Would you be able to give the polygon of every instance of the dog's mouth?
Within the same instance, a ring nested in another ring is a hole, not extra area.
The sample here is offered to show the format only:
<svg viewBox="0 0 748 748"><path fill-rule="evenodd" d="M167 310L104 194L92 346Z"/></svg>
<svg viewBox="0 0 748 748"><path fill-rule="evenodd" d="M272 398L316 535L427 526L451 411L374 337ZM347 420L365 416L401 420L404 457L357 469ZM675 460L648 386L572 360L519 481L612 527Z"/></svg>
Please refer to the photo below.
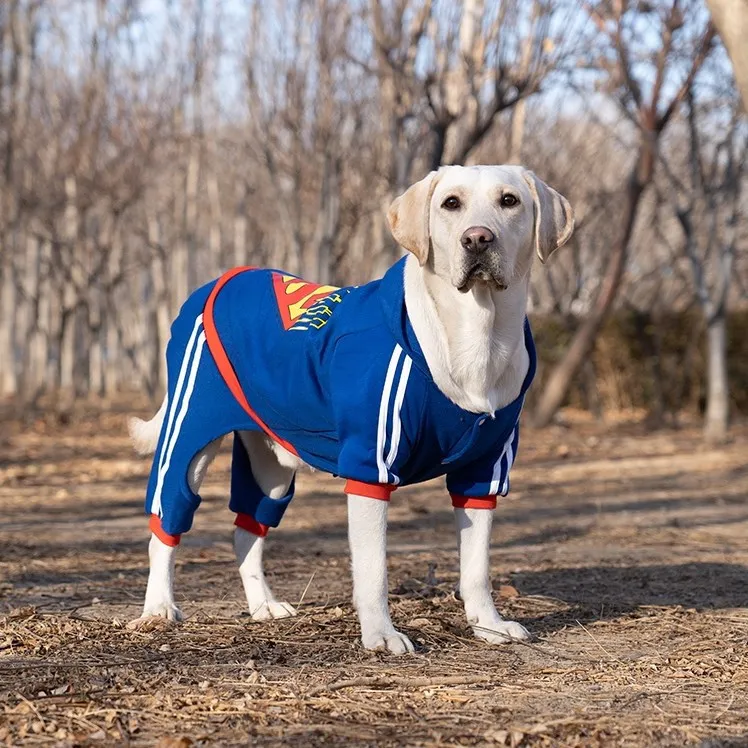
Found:
<svg viewBox="0 0 748 748"><path fill-rule="evenodd" d="M472 289L476 284L485 284L498 291L504 291L508 286L506 279L503 273L491 270L481 263L476 261L471 267L467 268L460 283L456 284L457 289L462 293L466 293Z"/></svg>

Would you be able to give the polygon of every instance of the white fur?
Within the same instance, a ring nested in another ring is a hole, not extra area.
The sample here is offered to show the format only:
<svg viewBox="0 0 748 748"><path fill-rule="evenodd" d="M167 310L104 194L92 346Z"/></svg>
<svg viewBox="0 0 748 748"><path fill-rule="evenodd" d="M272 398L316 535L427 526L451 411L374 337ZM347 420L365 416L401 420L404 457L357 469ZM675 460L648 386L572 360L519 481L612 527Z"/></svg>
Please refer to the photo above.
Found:
<svg viewBox="0 0 748 748"><path fill-rule="evenodd" d="M405 296L408 315L436 385L448 398L467 411L492 413L516 399L529 366L529 357L525 348L523 329L528 285L523 282L502 292L493 293L486 288L477 286L463 294L434 274L427 274L419 267L415 257L409 256L405 268Z"/></svg>
<svg viewBox="0 0 748 748"><path fill-rule="evenodd" d="M523 331L531 263L535 253L543 261L569 238L573 229L573 215L567 201L521 167L450 167L432 173L393 202L388 215L394 236L414 254L405 265L405 306L436 386L463 410L491 414L517 398L529 365ZM394 628L388 608L386 550L387 502L349 494L348 509L355 609L360 618L363 647L402 654L414 651L410 640ZM477 637L498 644L530 636L520 624L502 619L494 604L490 585L489 552L492 512L482 509L455 509L460 558L460 589L469 623ZM250 614L257 620L295 615L292 605L277 601L265 580L262 562L264 539L236 528L234 546ZM247 432L239 434L249 454L253 474L265 494L274 499L285 495L301 460L259 433ZM174 549L153 537L149 547L151 566L143 615L155 615L177 620L182 619L173 596ZM468 227L488 227L496 238L486 259L486 275L471 275L474 257L459 241ZM131 418L129 425L135 447L142 453L155 450L167 406L166 399L151 422ZM197 493L208 466L221 444L218 439L193 458L187 479ZM507 192L519 198L517 206L507 209L501 201ZM461 209L448 211L445 197L458 195Z"/></svg>
<svg viewBox="0 0 748 748"><path fill-rule="evenodd" d="M234 536L234 549L244 589L250 615L256 621L288 617L296 615L296 611L290 604L277 601L266 582L263 569L262 557L265 538L257 536L237 527Z"/></svg>
<svg viewBox="0 0 748 748"><path fill-rule="evenodd" d="M173 590L176 547L167 546L156 535L152 535L149 544L149 555L150 567L143 612L141 617L146 618L152 616L162 617L174 621L181 621L183 617L181 612L175 603Z"/></svg>
<svg viewBox="0 0 748 748"><path fill-rule="evenodd" d="M492 598L489 562L489 550L493 513L484 509L454 509L460 560L460 594L463 600L467 621L473 628L475 636L493 644L508 643L513 639L526 639L530 636L525 628L516 622L504 620L497 611Z"/></svg>
<svg viewBox="0 0 748 748"><path fill-rule="evenodd" d="M386 650L396 654L402 654L415 651L409 639L394 628L388 608L388 583L386 553L386 542L388 502L349 494L348 500L349 543L351 552L354 602L360 621L363 646L368 649Z"/></svg>
<svg viewBox="0 0 748 748"><path fill-rule="evenodd" d="M168 405L168 394L164 399L156 414L149 421L145 421L139 418L134 417L128 418L128 430L135 449L137 453L142 455L151 454L155 452Z"/></svg>

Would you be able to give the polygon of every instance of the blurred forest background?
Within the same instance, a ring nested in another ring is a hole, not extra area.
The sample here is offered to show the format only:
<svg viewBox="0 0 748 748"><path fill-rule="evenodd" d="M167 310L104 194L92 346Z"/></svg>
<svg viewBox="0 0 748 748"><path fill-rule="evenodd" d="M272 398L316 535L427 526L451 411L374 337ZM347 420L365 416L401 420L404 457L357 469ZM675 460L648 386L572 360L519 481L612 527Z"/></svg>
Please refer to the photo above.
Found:
<svg viewBox="0 0 748 748"><path fill-rule="evenodd" d="M338 285L364 282L380 274L401 254L385 230L384 211L393 197L432 168L451 163L524 163L569 198L577 214L577 230L571 243L534 274L530 308L541 353L541 379L529 411L537 425L548 423L566 402L602 415L613 409L641 408L655 425L674 422L680 413L704 413L706 439L725 439L730 414L748 413L748 233L746 225L748 127L731 64L748 94L748 6L744 0L664 1L488 0L3 0L0 12L0 398L26 409L42 403L63 410L79 398L111 398L122 391L161 394L169 324L188 292L235 264L265 264Z"/></svg>

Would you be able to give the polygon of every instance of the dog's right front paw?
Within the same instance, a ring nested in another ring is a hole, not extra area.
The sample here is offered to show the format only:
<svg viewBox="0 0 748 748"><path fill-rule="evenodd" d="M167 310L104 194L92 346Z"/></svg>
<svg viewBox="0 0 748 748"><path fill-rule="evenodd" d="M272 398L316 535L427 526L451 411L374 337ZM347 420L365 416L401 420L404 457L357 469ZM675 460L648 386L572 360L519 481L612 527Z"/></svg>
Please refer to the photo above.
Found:
<svg viewBox="0 0 748 748"><path fill-rule="evenodd" d="M258 605L254 610L250 609L251 618L255 621L264 621L292 617L297 615L296 610L289 604L285 602L279 602L272 600L267 600Z"/></svg>
<svg viewBox="0 0 748 748"><path fill-rule="evenodd" d="M414 646L408 637L392 628L383 631L379 630L362 634L362 643L365 649L380 651L387 651L398 655L414 652Z"/></svg>
<svg viewBox="0 0 748 748"><path fill-rule="evenodd" d="M154 617L163 618L170 621L179 622L183 621L183 615L179 608L173 603L162 602L150 605L146 604L140 618L145 619Z"/></svg>

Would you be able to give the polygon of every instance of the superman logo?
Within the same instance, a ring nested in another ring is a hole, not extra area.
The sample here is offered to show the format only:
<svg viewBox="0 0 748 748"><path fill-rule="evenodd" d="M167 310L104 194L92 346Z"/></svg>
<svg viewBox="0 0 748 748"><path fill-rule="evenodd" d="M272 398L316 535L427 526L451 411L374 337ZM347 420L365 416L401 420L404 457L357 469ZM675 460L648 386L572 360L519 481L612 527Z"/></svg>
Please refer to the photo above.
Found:
<svg viewBox="0 0 748 748"><path fill-rule="evenodd" d="M336 286L320 285L301 280L293 276L273 273L273 287L284 330L290 330L316 304L340 289Z"/></svg>

